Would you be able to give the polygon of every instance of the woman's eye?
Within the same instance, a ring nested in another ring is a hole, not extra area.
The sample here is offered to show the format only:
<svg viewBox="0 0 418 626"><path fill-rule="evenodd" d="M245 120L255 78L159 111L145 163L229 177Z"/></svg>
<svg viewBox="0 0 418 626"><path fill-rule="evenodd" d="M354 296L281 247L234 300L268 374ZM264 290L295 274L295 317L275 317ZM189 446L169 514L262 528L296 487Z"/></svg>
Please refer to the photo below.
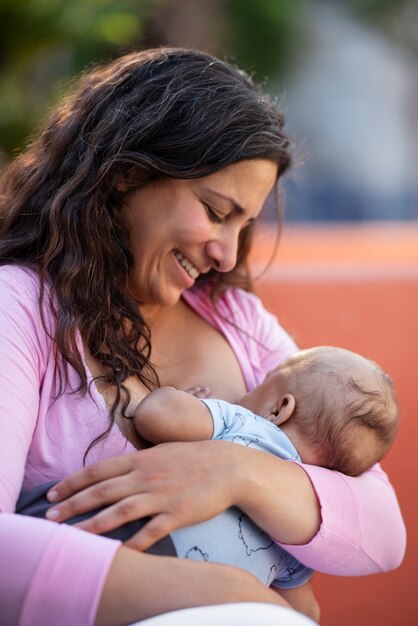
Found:
<svg viewBox="0 0 418 626"><path fill-rule="evenodd" d="M205 209L210 220L215 223L219 223L219 224L224 222L226 216L220 214L209 205L205 203L202 203L205 208Z"/></svg>

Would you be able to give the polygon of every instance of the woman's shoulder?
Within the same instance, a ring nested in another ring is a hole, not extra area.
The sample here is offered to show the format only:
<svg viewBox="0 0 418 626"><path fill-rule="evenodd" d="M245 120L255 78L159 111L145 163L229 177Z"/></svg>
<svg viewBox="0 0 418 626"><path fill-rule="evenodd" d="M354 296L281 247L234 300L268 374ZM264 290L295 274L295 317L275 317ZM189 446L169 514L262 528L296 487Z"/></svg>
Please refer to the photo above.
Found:
<svg viewBox="0 0 418 626"><path fill-rule="evenodd" d="M40 286L40 281L39 274L33 266L20 264L10 264L6 265L0 266L0 288L7 288L17 292L22 293L22 290L29 295L36 296L37 300L39 298Z"/></svg>
<svg viewBox="0 0 418 626"><path fill-rule="evenodd" d="M41 280L39 275L34 266L19 264L0 265L0 300L2 310L8 319L16 315L20 317L23 314L34 323L37 325L41 322L42 316L46 322L50 317L49 290L47 282L45 285L43 303L43 316L40 313L41 291Z"/></svg>

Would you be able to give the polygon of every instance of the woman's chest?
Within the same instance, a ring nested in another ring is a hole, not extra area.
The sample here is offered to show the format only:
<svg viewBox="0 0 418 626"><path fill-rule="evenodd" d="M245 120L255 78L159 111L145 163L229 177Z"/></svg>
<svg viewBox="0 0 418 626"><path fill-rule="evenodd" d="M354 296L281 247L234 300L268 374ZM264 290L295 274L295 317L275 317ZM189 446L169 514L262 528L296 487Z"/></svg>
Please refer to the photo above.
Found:
<svg viewBox="0 0 418 626"><path fill-rule="evenodd" d="M183 390L197 386L210 388L212 397L218 397L231 402L237 402L246 393L246 387L242 371L236 355L225 337L217 330L192 312L186 316L186 323L177 331L171 326L161 331L154 339L152 343L152 361L158 374L161 385L170 385Z"/></svg>

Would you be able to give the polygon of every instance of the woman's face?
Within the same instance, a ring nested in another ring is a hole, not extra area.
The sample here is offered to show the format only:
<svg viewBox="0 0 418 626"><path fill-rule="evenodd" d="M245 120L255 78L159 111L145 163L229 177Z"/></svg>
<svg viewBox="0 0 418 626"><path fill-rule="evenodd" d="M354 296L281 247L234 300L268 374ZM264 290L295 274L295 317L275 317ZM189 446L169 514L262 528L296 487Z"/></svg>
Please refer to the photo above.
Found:
<svg viewBox="0 0 418 626"><path fill-rule="evenodd" d="M236 264L239 232L257 217L277 178L277 166L274 162L256 159L239 162L208 176L192 180L184 179L162 178L148 184L129 195L123 208L125 221L130 235L130 248L134 258L134 265L130 278L130 289L140 302L146 305L172 306L176 303L185 289L192 287L197 277L213 268L221 272L229 272Z"/></svg>

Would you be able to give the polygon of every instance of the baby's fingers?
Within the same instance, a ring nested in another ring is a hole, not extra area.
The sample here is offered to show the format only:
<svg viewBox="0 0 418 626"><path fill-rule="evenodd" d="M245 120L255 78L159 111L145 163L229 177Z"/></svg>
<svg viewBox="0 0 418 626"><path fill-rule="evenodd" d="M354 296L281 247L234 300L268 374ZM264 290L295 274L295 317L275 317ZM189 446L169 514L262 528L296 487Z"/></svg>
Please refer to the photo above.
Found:
<svg viewBox="0 0 418 626"><path fill-rule="evenodd" d="M197 386L184 390L188 393L198 398L204 398L202 399L208 398L212 390L208 387L204 387Z"/></svg>

